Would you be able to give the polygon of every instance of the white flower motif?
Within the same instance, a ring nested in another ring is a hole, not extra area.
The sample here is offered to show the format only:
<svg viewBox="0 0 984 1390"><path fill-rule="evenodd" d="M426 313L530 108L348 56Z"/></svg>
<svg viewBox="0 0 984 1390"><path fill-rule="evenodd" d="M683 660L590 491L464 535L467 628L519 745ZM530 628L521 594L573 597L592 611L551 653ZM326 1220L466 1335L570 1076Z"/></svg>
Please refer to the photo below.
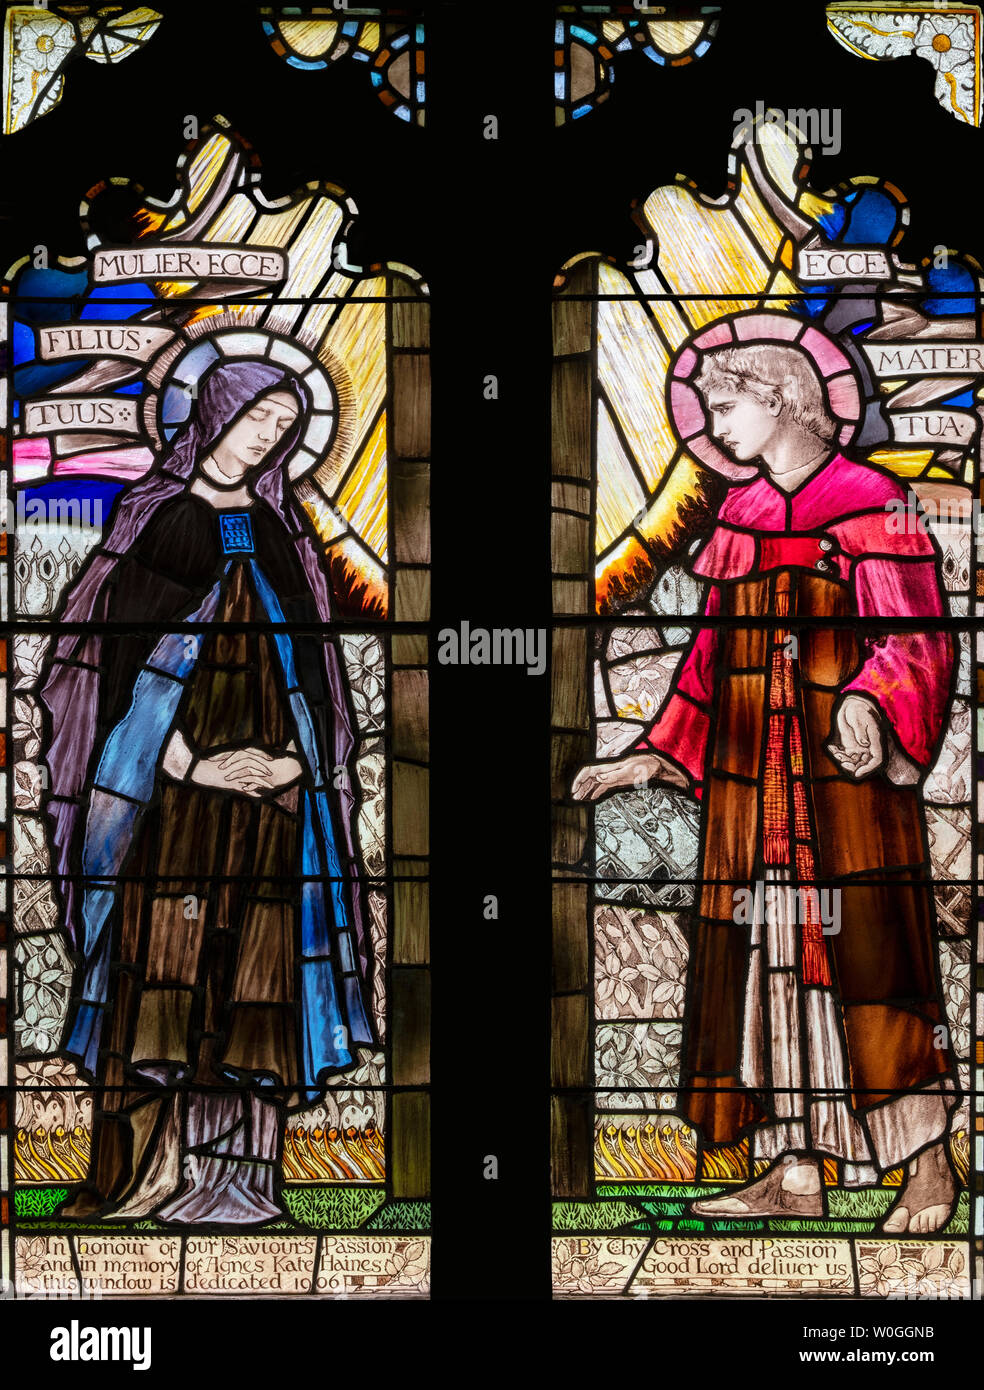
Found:
<svg viewBox="0 0 984 1390"><path fill-rule="evenodd" d="M914 51L916 55L930 62L939 72L951 72L972 58L974 49L973 35L966 23L956 17L938 16L934 15L924 19L917 30Z"/></svg>
<svg viewBox="0 0 984 1390"><path fill-rule="evenodd" d="M34 71L41 73L54 73L60 68L76 45L76 36L72 24L52 14L31 19L18 29L18 44L20 56L33 67Z"/></svg>

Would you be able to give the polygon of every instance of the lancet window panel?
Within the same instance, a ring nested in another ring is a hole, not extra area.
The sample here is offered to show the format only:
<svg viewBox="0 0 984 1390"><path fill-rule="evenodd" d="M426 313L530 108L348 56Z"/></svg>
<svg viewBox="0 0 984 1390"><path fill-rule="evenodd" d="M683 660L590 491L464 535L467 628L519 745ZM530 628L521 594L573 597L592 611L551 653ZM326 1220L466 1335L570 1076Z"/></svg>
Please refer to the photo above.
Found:
<svg viewBox="0 0 984 1390"><path fill-rule="evenodd" d="M952 247L915 261L906 246L909 205L896 185L865 175L823 191L812 185L806 139L778 113L761 113L735 135L727 196L711 200L685 179L655 189L633 209L646 243L631 265L594 253L575 257L558 276L554 310L553 447L553 631L554 985L552 1138L555 1205L554 1284L556 1296L881 1296L920 1265L939 1297L970 1296L972 1153L980 1090L974 1055L976 712L981 284L975 260Z"/></svg>
<svg viewBox="0 0 984 1390"><path fill-rule="evenodd" d="M250 146L219 116L180 157L174 197L157 200L124 179L92 188L80 208L88 249L80 259L22 257L5 280L7 496L14 545L7 561L9 802L7 899L13 1107L6 1117L4 1275L19 1297L241 1294L424 1297L429 1279L428 875L429 313L427 284L405 264L353 265L345 244L358 208L342 188L318 181L271 202ZM107 243L99 203L129 206L128 235Z"/></svg>

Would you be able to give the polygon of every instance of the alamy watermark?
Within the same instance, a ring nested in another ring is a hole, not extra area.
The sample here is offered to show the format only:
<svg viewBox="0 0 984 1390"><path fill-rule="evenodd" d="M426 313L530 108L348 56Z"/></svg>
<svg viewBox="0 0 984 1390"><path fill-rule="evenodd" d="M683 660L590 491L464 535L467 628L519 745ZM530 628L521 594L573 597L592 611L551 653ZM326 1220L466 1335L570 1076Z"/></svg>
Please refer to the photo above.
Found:
<svg viewBox="0 0 984 1390"><path fill-rule="evenodd" d="M67 1325L54 1327L50 1335L51 1344L49 1354L52 1361L68 1361L131 1362L133 1371L142 1371L150 1368L152 1360L152 1329L148 1326L103 1326L81 1325L78 1319L72 1319Z"/></svg>
<svg viewBox="0 0 984 1390"><path fill-rule="evenodd" d="M544 674L547 662L547 634L544 628L488 628L472 625L466 620L462 620L457 629L451 628L442 629L438 635L437 661L442 665L517 665L526 667L527 674L537 676Z"/></svg>
<svg viewBox="0 0 984 1390"><path fill-rule="evenodd" d="M733 119L736 123L733 134L735 140L742 138L748 141L753 139L757 127L770 126L795 128L804 136L814 150L819 149L831 156L838 154L841 148L841 112L839 108L812 108L790 109L786 111L766 107L763 101L757 100L754 109L739 108L733 112Z"/></svg>
<svg viewBox="0 0 984 1390"><path fill-rule="evenodd" d="M103 522L103 498L77 497L29 496L21 489L15 496L0 499L0 530L7 533L25 530L29 527L53 526L67 532L81 532L93 529L101 529Z"/></svg>
<svg viewBox="0 0 984 1390"><path fill-rule="evenodd" d="M105 1326L87 1325L74 1318L51 1329L49 1353L51 1361L86 1362L130 1362L134 1371L142 1371L150 1368L152 1360L152 1329L148 1326ZM103 1290L99 1281L86 1281L81 1290L74 1284L61 1283L54 1280L41 1288L31 1288L18 1295L9 1280L0 1280L0 1300L22 1299L32 1302L55 1302L68 1301L74 1303L103 1300Z"/></svg>
<svg viewBox="0 0 984 1390"><path fill-rule="evenodd" d="M886 529L888 534L927 534L932 526L967 525L974 536L981 533L981 505L979 497L971 497L969 492L960 496L920 497L910 489L905 498L891 499L884 505L887 516Z"/></svg>
<svg viewBox="0 0 984 1390"><path fill-rule="evenodd" d="M839 935L841 928L841 890L837 888L821 888L808 884L797 887L779 882L766 883L760 880L748 888L736 889L733 894L733 920L740 925L773 926L779 924L784 909L800 925L811 922L822 924L822 934L826 936Z"/></svg>

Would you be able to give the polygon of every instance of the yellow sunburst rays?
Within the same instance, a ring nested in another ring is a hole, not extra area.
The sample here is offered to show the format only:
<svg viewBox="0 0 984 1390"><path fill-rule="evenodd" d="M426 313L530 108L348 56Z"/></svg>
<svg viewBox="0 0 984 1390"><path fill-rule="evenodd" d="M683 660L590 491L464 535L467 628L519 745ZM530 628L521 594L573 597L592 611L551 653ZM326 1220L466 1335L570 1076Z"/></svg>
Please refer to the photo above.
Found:
<svg viewBox="0 0 984 1390"><path fill-rule="evenodd" d="M346 218L345 211L336 198L322 194L313 195L302 203L303 219L288 231L286 243L289 247L289 275L278 295L280 301L270 313L268 327L286 333L293 329L305 312L305 304L298 302L313 295L332 272L332 254Z"/></svg>
<svg viewBox="0 0 984 1390"><path fill-rule="evenodd" d="M172 231L185 225L189 219L189 214L195 213L207 200L214 197L222 174L227 167L238 165L241 153L239 146L224 131L213 131L195 150L191 157L182 167L184 194L178 209L168 220L166 230ZM233 178L237 170L232 167L227 170Z"/></svg>
<svg viewBox="0 0 984 1390"><path fill-rule="evenodd" d="M251 305L241 306L251 314L250 322L315 349L337 307L331 300L350 293L355 283L351 275L337 276L333 268L333 251L348 214L341 201L345 196L330 185L313 183L307 192L286 203L285 207L259 208L252 198L238 191L226 200L204 234L204 240L239 244L276 246L287 252L288 274L281 286L251 295ZM222 311L223 305L204 305L192 315L193 321ZM321 316L301 301L317 294Z"/></svg>
<svg viewBox="0 0 984 1390"><path fill-rule="evenodd" d="M733 192L717 200L706 199L683 177L650 193L638 218L658 247L656 267L624 272L602 262L598 268L598 294L635 297L598 300L598 403L595 423L597 471L595 546L597 607L603 613L622 607L651 581L655 555L668 553L705 505L709 479L706 471L680 447L664 404L666 373L673 353L690 334L723 316L758 306L781 311L800 290L792 277L787 229L771 205L778 197L791 203L801 190L796 180L803 161L794 137L769 125L758 147L769 188L758 189L751 161L739 154ZM668 293L687 297L674 302L657 297ZM789 224L797 219L791 205Z"/></svg>
<svg viewBox="0 0 984 1390"><path fill-rule="evenodd" d="M597 606L604 613L619 608L653 579L655 554L668 553L704 496L703 472L691 458L681 452L665 406L665 378L671 355L688 331L676 308L665 301L615 298L598 300L598 400L596 414L597 485L595 534ZM602 295L638 294L638 286L626 275L604 262L598 266L599 290Z"/></svg>
<svg viewBox="0 0 984 1390"><path fill-rule="evenodd" d="M230 197L204 232L202 239L207 242L269 246L276 246L289 251L290 272L288 280L277 293L288 296L312 291L306 284L311 269L308 261L308 276L296 275L306 286L295 290L291 282L295 277L294 264L303 264L303 254L309 247L302 247L300 256L291 239L304 222L313 200L305 198L284 209L272 212L260 212L248 196L238 192ZM273 331L282 331L288 337L291 322L302 310L298 307L292 317L286 306L270 306L274 291L266 290L259 294L251 293L249 303L230 305L220 302L205 302L192 308L186 321L186 326L225 314L237 315L243 323L259 327L265 323ZM195 287L195 282L170 281L161 286L163 295L188 295ZM272 319L279 308L279 322L275 324Z"/></svg>
<svg viewBox="0 0 984 1390"><path fill-rule="evenodd" d="M323 347L337 360L343 363L348 374L354 399L353 453L363 450L385 402L387 383L386 358L386 305L379 301L386 294L386 279L380 275L355 282L348 280L348 301L339 306L322 339ZM337 466L330 472L323 465L317 475L319 484L330 497L342 479Z"/></svg>
<svg viewBox="0 0 984 1390"><path fill-rule="evenodd" d="M181 235L187 241L200 230L207 241L234 241L243 239L256 211L253 202L244 194L231 191L243 180L245 161L243 147L223 129L212 130L191 154L182 156L178 164L179 184L174 197L164 204L150 198L133 215L140 237ZM196 286L196 281L168 280L155 283L155 291L161 298L179 298L192 292ZM209 210L214 203L222 204L218 217L208 226ZM191 318L207 316L214 306L204 305L196 308Z"/></svg>
<svg viewBox="0 0 984 1390"><path fill-rule="evenodd" d="M386 293L386 278L378 275L354 282L348 278L349 297L327 324L321 348L344 365L352 399L351 447L344 454L335 451L316 471L312 480L329 505L312 518L326 542L338 535L342 522L350 531L331 547L352 582L386 609L387 592L385 568L388 558L387 427L386 305L379 301Z"/></svg>
<svg viewBox="0 0 984 1390"><path fill-rule="evenodd" d="M355 280L351 274L335 271L322 291L327 295L347 297L341 302L317 303L305 313L298 336L311 343L321 331L318 351L323 361L339 364L343 373L334 373L337 386L342 379L345 389L339 393L342 416L334 448L316 470L303 494L305 505L323 541L330 545L351 582L385 610L387 601L386 568L388 554L386 305L381 301L386 293L386 277L372 276Z"/></svg>
<svg viewBox="0 0 984 1390"><path fill-rule="evenodd" d="M339 418L332 447L315 471L298 486L298 494L323 542L342 565L348 582L385 610L387 597L386 566L388 558L386 305L387 279L381 275L362 276L357 268L337 264L334 254L354 209L342 190L326 182L309 184L304 192L278 206L264 206L260 194L243 191L244 150L224 129L213 130L181 165L182 199L163 224L164 233L188 237L195 222L195 235L208 242L277 246L287 253L289 275L282 286L250 295L249 303L207 302L189 305L184 327L189 337L224 326L263 328L296 341L320 358L332 377L338 397ZM158 284L160 294L177 299L194 293L197 282L171 281ZM147 207L147 226L160 215ZM313 304L298 302L315 295Z"/></svg>
<svg viewBox="0 0 984 1390"><path fill-rule="evenodd" d="M799 287L776 261L784 231L755 184L753 173L746 159L738 160L737 189L718 200L706 199L692 184L682 178L654 190L646 200L641 213L658 246L658 272L669 293L699 297L681 302L680 309L695 330L727 314L755 307L757 295L770 295L769 309L779 310L787 306L776 296L797 295Z"/></svg>

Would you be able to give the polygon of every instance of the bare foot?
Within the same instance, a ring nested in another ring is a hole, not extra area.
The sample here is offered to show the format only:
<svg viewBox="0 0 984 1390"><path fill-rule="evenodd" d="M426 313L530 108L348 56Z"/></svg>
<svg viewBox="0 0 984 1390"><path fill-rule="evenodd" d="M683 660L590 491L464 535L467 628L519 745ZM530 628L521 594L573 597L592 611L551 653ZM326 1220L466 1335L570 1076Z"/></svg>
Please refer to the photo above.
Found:
<svg viewBox="0 0 984 1390"><path fill-rule="evenodd" d="M945 1145L938 1143L915 1157L909 1163L906 1178L897 1198L878 1228L881 1233L895 1235L907 1232L915 1234L929 1234L940 1230L951 1217L956 1203L957 1188Z"/></svg>
<svg viewBox="0 0 984 1390"><path fill-rule="evenodd" d="M735 1192L693 1202L690 1209L693 1214L701 1216L724 1217L777 1216L784 1215L823 1216L823 1199L820 1169L816 1160L787 1155L775 1163L762 1177Z"/></svg>

